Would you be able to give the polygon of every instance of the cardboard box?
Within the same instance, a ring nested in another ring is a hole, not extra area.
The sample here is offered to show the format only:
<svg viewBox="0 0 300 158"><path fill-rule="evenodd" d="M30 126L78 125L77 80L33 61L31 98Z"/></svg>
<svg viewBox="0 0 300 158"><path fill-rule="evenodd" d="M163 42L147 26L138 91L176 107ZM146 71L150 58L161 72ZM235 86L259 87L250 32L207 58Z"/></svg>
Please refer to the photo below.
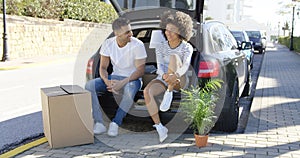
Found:
<svg viewBox="0 0 300 158"><path fill-rule="evenodd" d="M48 141L51 148L55 148L85 144L94 143L93 124L92 112L91 97L91 93L76 85L64 85L62 86L53 87L45 88L41 88L42 112L43 117L44 133Z"/></svg>

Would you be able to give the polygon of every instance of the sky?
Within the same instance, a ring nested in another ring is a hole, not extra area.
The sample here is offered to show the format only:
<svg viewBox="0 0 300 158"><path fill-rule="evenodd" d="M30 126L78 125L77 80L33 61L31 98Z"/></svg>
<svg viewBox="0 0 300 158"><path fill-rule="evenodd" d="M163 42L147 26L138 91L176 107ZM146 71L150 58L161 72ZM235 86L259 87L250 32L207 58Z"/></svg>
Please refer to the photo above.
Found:
<svg viewBox="0 0 300 158"><path fill-rule="evenodd" d="M292 8L284 8L284 4L292 4L292 0L247 0L245 1L249 1L252 6L252 8L248 10L247 11L251 12L252 18L253 19L260 23L263 23L271 27L271 29L278 29L278 24L280 25L279 29L283 27L285 22L288 22L291 29L292 13ZM299 36L300 36L300 29L296 29L299 27L300 23L300 16L298 17L295 10L295 12L294 19L295 17L294 26L294 35ZM280 15L277 13L281 10L282 10L290 11L291 12L285 15ZM296 8L299 8L300 11L300 2L298 2Z"/></svg>
<svg viewBox="0 0 300 158"><path fill-rule="evenodd" d="M263 23L272 23L277 24L279 20L280 22L280 17L277 13L280 7L281 6L277 3L281 1L282 0L251 0L253 1L249 4L247 5L252 5L252 8L248 10L247 11L251 12L252 18L258 22ZM286 0L284 1L288 1L290 0ZM246 10L245 11L246 13Z"/></svg>

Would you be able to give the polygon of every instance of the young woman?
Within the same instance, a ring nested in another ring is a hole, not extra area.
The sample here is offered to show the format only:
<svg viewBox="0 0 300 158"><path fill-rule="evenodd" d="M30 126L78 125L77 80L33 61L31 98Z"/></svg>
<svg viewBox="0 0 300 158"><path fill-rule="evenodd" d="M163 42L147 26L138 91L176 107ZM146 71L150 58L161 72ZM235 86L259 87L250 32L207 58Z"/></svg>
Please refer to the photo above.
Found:
<svg viewBox="0 0 300 158"><path fill-rule="evenodd" d="M161 18L160 26L163 30L166 41L161 43L156 49L157 71L158 76L147 85L144 91L145 102L149 113L154 123L154 127L155 127L158 133L160 142L163 142L167 137L168 129L160 123L160 119L158 113L158 107L155 101L154 97L163 93L164 93L163 100L160 105L160 111L166 112L170 107L173 96L173 90L179 90L186 87L188 83L188 79L186 73L189 67L192 55L193 48L187 41L191 38L192 34L193 22L190 16L182 12L178 12L174 13L168 12L164 14Z"/></svg>

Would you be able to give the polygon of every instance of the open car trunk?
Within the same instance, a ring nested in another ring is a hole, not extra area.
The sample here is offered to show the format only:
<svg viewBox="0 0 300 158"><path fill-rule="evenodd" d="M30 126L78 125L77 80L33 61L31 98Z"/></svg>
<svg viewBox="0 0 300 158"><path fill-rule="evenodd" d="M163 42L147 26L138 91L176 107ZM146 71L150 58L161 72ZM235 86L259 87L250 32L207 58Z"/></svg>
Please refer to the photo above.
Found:
<svg viewBox="0 0 300 158"><path fill-rule="evenodd" d="M144 115L149 115L146 108L143 95L143 91L147 84L157 76L156 72L157 68L156 62L155 45L158 39L152 36L154 34L162 34L160 28L149 28L133 29L133 36L141 40L144 44L146 49L147 55L145 70L145 74L142 77L143 84L141 89L138 92L135 97L135 102L131 109L129 113L130 114L137 116L141 115L146 116ZM196 62L200 56L200 54L195 47L194 49L190 69L188 70L189 84L194 86L198 84L198 79L195 72L196 70L192 67L198 67ZM101 104L105 108L107 106L111 106L113 98L116 97L115 103L117 109L118 96L113 96L113 94L109 92L103 93L98 96L103 97L101 100L105 103ZM174 95L172 105L168 112L175 113L177 112L181 96L180 92L173 92ZM98 71L99 73L99 66L100 62L99 59L97 64L95 72L98 72L95 74L95 78L100 77ZM163 93L161 96L156 98L158 104L161 102ZM108 72L111 73L112 65L110 64ZM151 40L151 38L155 38L155 40ZM106 108L112 108L108 107Z"/></svg>
<svg viewBox="0 0 300 158"><path fill-rule="evenodd" d="M147 11L148 9L159 8L163 8L180 11L184 12L189 15L198 22L202 22L202 17L203 12L204 0L110 0L110 1L117 13L121 16L126 17L132 21L137 21L145 19L150 19L157 18L158 13L150 14ZM135 13L138 11L146 11L147 13L143 14L139 14Z"/></svg>

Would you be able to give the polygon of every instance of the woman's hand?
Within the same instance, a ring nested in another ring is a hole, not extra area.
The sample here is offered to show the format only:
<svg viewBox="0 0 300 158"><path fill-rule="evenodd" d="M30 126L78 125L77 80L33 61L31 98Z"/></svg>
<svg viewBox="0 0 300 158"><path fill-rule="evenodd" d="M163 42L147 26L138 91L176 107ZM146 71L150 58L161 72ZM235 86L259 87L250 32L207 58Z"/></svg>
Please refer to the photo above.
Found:
<svg viewBox="0 0 300 158"><path fill-rule="evenodd" d="M178 82L177 76L174 74L165 74L164 73L163 78L168 85L176 85Z"/></svg>

